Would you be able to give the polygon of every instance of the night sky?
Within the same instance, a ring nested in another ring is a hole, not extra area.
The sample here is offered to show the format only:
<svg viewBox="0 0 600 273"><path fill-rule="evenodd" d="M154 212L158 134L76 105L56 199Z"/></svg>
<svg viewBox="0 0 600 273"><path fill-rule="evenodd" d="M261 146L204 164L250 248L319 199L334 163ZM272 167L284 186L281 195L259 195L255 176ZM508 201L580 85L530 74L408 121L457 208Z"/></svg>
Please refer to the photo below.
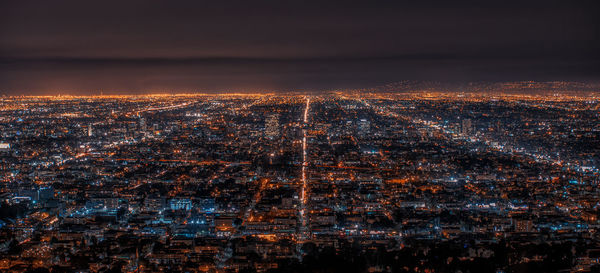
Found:
<svg viewBox="0 0 600 273"><path fill-rule="evenodd" d="M404 80L426 80L455 82L478 81L549 80L600 81L600 10L596 1L410 1L401 4L396 1L240 1L54 1L2 0L0 4L0 92L4 94L81 94L120 93L292 90L319 90L366 87Z"/></svg>

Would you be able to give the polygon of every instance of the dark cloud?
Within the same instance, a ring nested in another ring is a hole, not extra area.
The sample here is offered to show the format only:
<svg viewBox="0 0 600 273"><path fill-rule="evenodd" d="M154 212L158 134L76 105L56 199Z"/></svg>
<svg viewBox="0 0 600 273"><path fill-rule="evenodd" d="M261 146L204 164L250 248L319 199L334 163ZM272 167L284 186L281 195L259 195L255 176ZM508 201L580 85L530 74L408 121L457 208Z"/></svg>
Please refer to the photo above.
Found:
<svg viewBox="0 0 600 273"><path fill-rule="evenodd" d="M441 80L515 80L519 79L598 80L600 33L597 4L591 1L460 1L400 3L396 1L210 1L21 1L3 1L0 5L3 15L0 19L0 90L13 93L41 93L59 90L72 93L95 92L100 89L124 92L145 92L149 90L188 91L214 89L320 89L365 86L406 79Z"/></svg>

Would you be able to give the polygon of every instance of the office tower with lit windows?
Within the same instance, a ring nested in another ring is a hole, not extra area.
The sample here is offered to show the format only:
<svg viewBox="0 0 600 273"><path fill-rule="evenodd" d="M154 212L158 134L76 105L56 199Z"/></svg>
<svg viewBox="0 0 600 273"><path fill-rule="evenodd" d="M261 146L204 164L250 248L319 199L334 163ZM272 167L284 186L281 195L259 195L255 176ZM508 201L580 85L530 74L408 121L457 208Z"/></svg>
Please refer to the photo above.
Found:
<svg viewBox="0 0 600 273"><path fill-rule="evenodd" d="M471 119L463 119L461 123L461 134L464 136L468 136L472 134L473 128Z"/></svg>
<svg viewBox="0 0 600 273"><path fill-rule="evenodd" d="M357 123L358 134L360 137L364 137L368 135L370 132L371 123L369 120L365 119L360 119Z"/></svg>
<svg viewBox="0 0 600 273"><path fill-rule="evenodd" d="M279 115L275 114L268 116L265 121L265 136L272 139L278 138L280 134L279 121Z"/></svg>

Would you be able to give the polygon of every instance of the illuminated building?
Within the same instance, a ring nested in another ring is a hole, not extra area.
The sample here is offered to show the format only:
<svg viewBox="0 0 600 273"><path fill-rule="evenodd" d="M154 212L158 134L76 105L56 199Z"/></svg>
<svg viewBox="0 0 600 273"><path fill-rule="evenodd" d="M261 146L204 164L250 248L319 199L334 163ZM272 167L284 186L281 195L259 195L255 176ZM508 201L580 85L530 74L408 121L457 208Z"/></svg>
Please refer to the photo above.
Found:
<svg viewBox="0 0 600 273"><path fill-rule="evenodd" d="M367 136L370 132L371 122L366 119L360 119L357 123L358 135L362 137L363 137Z"/></svg>
<svg viewBox="0 0 600 273"><path fill-rule="evenodd" d="M468 136L472 134L473 128L471 119L463 119L461 123L461 134L465 136Z"/></svg>
<svg viewBox="0 0 600 273"><path fill-rule="evenodd" d="M279 115L275 114L271 115L270 115L266 118L265 125L265 135L269 138L273 139L278 138L280 134Z"/></svg>

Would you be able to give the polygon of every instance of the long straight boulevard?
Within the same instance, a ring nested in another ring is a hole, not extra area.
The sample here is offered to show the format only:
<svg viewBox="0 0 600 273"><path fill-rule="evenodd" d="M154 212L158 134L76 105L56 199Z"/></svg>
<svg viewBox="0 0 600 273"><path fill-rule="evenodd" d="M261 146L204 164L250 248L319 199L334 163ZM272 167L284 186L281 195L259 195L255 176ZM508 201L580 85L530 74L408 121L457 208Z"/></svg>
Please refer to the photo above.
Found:
<svg viewBox="0 0 600 273"><path fill-rule="evenodd" d="M301 224L300 229L299 239L301 242L307 239L310 235L310 231L308 225L307 214L308 184L307 171L309 163L308 154L307 133L307 129L309 117L310 103L310 99L308 96L306 99L306 105L303 112L302 140L302 158L301 179L302 187L301 185L300 202L300 208L299 212L300 220Z"/></svg>

